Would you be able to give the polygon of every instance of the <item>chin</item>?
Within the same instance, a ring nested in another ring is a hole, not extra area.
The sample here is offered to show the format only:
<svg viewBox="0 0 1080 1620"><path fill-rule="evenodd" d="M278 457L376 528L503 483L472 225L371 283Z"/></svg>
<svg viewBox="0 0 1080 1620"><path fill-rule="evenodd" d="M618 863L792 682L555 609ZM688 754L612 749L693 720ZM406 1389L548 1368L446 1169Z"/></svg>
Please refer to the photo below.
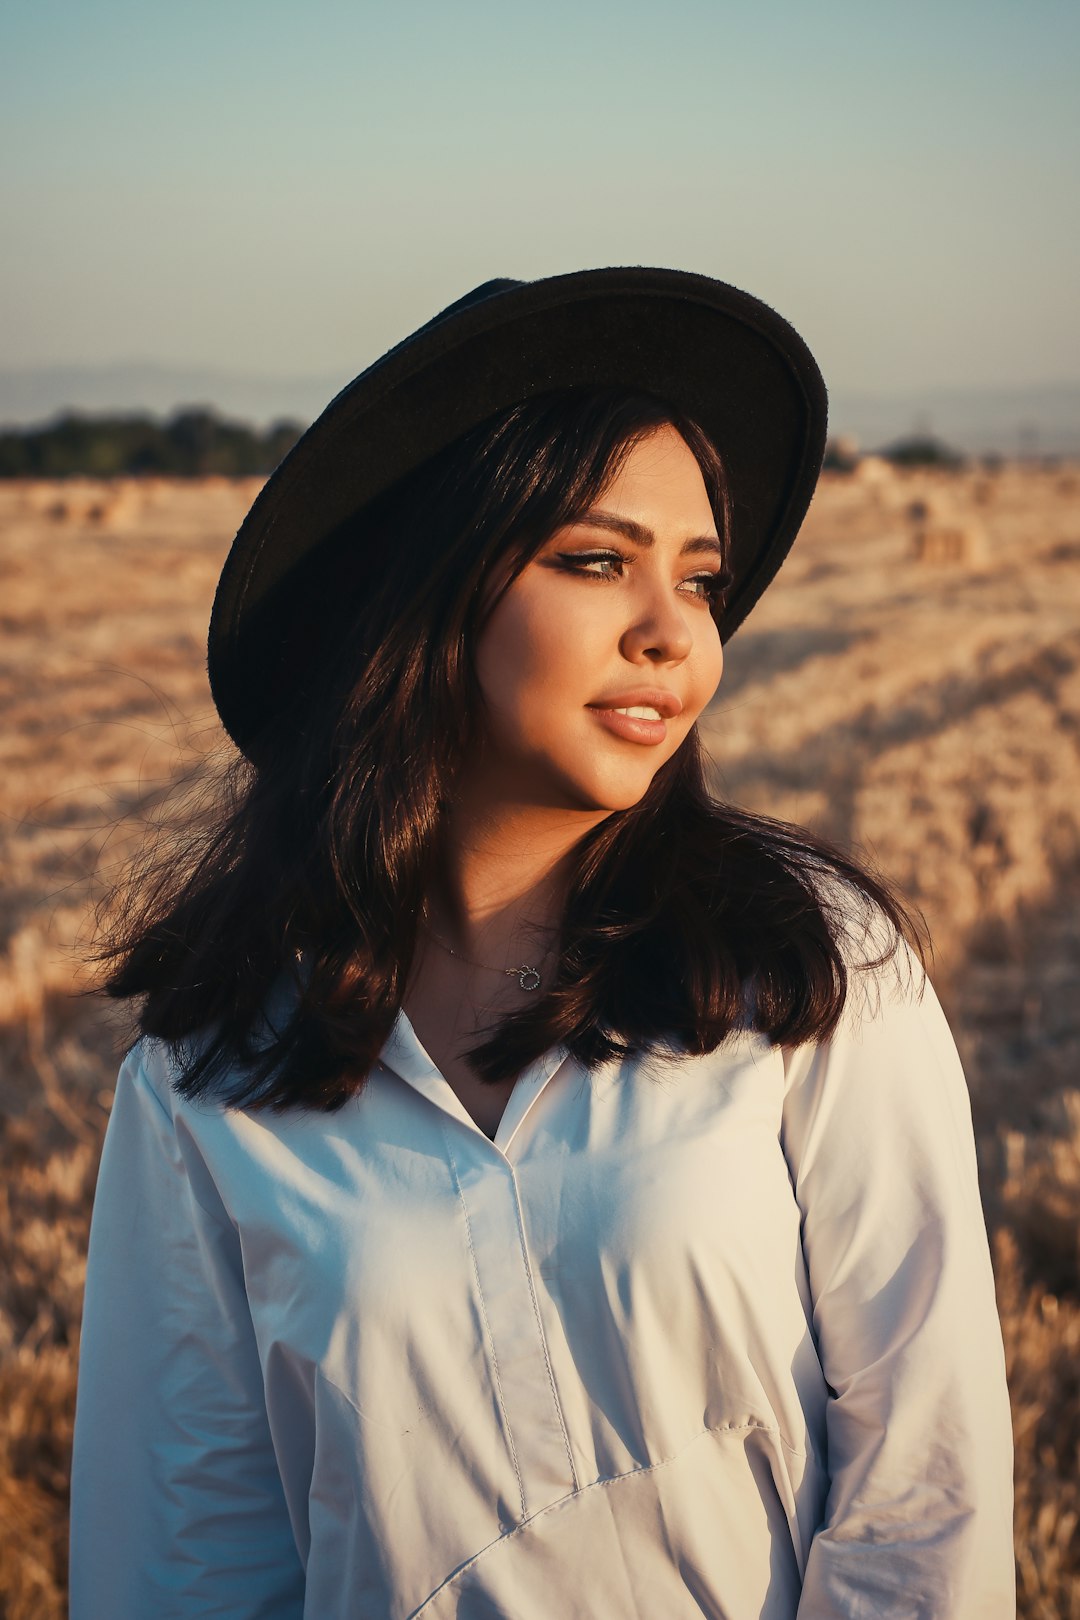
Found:
<svg viewBox="0 0 1080 1620"><path fill-rule="evenodd" d="M566 782L567 790L573 797L577 808L595 811L607 811L611 813L630 809L637 805L650 787L654 773L621 780L575 779Z"/></svg>
<svg viewBox="0 0 1080 1620"><path fill-rule="evenodd" d="M538 805L590 813L613 813L633 808L647 792L656 773L667 760L605 758L592 738L585 738L577 752L571 755L540 747L506 755L501 763L500 780L514 782L518 795Z"/></svg>

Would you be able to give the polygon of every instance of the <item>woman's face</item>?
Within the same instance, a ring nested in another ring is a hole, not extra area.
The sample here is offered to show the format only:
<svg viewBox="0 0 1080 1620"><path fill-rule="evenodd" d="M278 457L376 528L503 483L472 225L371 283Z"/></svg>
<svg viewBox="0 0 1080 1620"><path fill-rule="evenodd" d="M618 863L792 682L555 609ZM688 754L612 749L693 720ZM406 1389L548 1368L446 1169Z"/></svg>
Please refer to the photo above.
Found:
<svg viewBox="0 0 1080 1620"><path fill-rule="evenodd" d="M720 545L707 492L696 459L674 426L661 426L633 447L616 478L586 517L554 532L499 601L478 639L475 664L488 712L484 741L484 781L502 794L553 807L616 811L638 803L659 767L673 755L717 688L724 658L708 590L723 566ZM640 719L614 712L626 708L646 710Z"/></svg>

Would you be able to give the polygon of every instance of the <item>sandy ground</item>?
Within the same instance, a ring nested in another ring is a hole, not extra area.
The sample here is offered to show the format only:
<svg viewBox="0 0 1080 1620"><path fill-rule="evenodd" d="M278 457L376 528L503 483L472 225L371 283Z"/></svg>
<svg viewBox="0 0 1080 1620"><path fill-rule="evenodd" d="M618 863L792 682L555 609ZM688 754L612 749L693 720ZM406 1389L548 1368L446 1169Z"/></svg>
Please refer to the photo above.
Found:
<svg viewBox="0 0 1080 1620"><path fill-rule="evenodd" d="M759 811L808 824L870 855L923 909L935 944L934 974L968 1070L1009 1363L1017 1437L1017 1553L1023 1617L1080 1620L1080 621L1080 470L1006 467L995 473L899 475L869 463L855 476L825 478L793 554L762 604L729 645L724 681L703 723L722 793ZM0 869L0 1153L0 1615L16 1620L63 1615L65 1493L87 1213L123 1030L101 1003L72 995L88 981L77 952L87 941L89 910L177 783L207 780L226 752L203 676L206 620L221 561L256 485L158 483L0 485Z"/></svg>

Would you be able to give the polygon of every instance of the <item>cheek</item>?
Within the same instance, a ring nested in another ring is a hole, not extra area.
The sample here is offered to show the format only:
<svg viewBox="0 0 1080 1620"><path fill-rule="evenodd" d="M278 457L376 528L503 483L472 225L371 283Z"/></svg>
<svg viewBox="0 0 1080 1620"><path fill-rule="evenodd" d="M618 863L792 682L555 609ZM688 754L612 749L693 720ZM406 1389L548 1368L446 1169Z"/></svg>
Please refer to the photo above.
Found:
<svg viewBox="0 0 1080 1620"><path fill-rule="evenodd" d="M709 705L718 690L724 666L724 653L717 626L708 610L703 610L691 619L694 637L693 648L679 668L659 673L660 684L674 686L682 697L684 705L680 734L689 728Z"/></svg>
<svg viewBox="0 0 1080 1620"><path fill-rule="evenodd" d="M720 683L724 667L724 653L718 631L714 627L710 634L710 639L703 649L700 661L700 668L697 684L700 688L700 706L705 707L715 693Z"/></svg>
<svg viewBox="0 0 1080 1620"><path fill-rule="evenodd" d="M530 711L554 713L569 698L583 704L589 697L589 650L596 633L595 617L575 603L560 602L555 612L554 604L524 591L511 590L498 605L477 643L476 670L485 699L494 713L520 713L527 697Z"/></svg>

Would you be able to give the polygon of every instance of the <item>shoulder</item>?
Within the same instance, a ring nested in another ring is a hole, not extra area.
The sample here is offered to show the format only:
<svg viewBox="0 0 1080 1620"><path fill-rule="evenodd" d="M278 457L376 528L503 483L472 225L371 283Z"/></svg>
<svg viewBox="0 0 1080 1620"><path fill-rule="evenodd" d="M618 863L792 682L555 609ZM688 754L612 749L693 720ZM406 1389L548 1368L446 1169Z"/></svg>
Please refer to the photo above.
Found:
<svg viewBox="0 0 1080 1620"><path fill-rule="evenodd" d="M842 1022L861 1020L895 1001L904 1002L922 996L929 982L922 961L909 940L875 900L846 879L830 871L813 874L812 887L834 940L847 977L847 990Z"/></svg>
<svg viewBox="0 0 1080 1620"><path fill-rule="evenodd" d="M224 1229L235 1226L230 1207L237 1182L251 1176L252 1140L260 1132L244 1112L212 1096L185 1096L183 1089L187 1041L175 1043L145 1034L130 1047L120 1066L103 1150L101 1183L109 1197L123 1196L123 1187L140 1187L140 1201L159 1209L170 1205L170 1216L182 1221L201 1221L204 1216Z"/></svg>
<svg viewBox="0 0 1080 1620"><path fill-rule="evenodd" d="M110 1113L110 1125L114 1135L130 1132L141 1138L167 1144L169 1154L180 1150L180 1145L200 1136L206 1124L228 1110L211 1098L185 1096L184 1081L201 1042L197 1039L174 1042L145 1033L128 1049L119 1067Z"/></svg>
<svg viewBox="0 0 1080 1620"><path fill-rule="evenodd" d="M212 1032L200 1031L174 1042L148 1032L139 1037L126 1052L119 1068L111 1112L113 1117L122 1112L132 1119L143 1119L145 1129L172 1138L179 1133L186 1138L201 1129L198 1122L229 1111L227 1103L214 1099L213 1090L190 1094L185 1084L197 1060L212 1042Z"/></svg>
<svg viewBox="0 0 1080 1620"><path fill-rule="evenodd" d="M279 1040L296 1013L305 969L280 972L268 988L254 1018L234 1047L218 1022L194 1029L173 1040L148 1031L135 1040L123 1057L116 1089L132 1087L154 1099L168 1116L175 1118L183 1112L230 1109L229 1098L249 1073L247 1065Z"/></svg>
<svg viewBox="0 0 1080 1620"><path fill-rule="evenodd" d="M845 978L843 1002L834 1028L827 1036L783 1049L789 1080L803 1080L848 1068L878 1074L884 1069L907 1076L907 1084L917 1086L943 1067L952 1072L959 1068L955 1042L922 959L912 943L875 901L843 879L831 874L815 879L816 891L838 951Z"/></svg>
<svg viewBox="0 0 1080 1620"><path fill-rule="evenodd" d="M117 1100L124 1094L130 1094L156 1106L161 1113L171 1118L177 1101L175 1086L182 1073L182 1063L176 1046L154 1035L143 1034L129 1047L121 1061L116 1086Z"/></svg>
<svg viewBox="0 0 1080 1620"><path fill-rule="evenodd" d="M927 971L910 943L877 908L855 896L832 894L842 932L837 936L848 977L844 1004L834 1030L823 1039L783 1048L787 1105L790 1116L875 1119L885 1141L891 1133L898 1149L907 1120L919 1135L934 1121L968 1137L971 1127L968 1088L953 1034Z"/></svg>

